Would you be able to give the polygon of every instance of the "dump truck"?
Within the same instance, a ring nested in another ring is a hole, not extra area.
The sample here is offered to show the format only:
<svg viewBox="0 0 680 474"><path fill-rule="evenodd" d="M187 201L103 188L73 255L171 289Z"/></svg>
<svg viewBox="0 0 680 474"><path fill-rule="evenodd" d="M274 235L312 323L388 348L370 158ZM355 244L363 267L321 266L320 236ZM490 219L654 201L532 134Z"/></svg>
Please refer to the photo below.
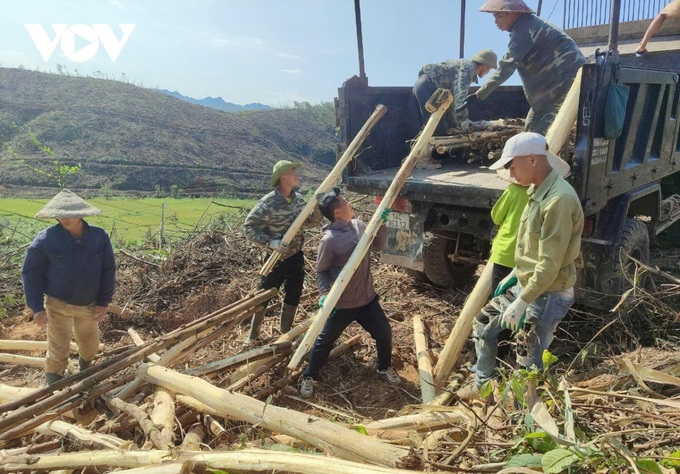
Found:
<svg viewBox="0 0 680 474"><path fill-rule="evenodd" d="M632 259L648 264L651 238L669 228L680 216L680 196L667 190L666 181L680 182L680 111L678 77L680 70L680 39L672 39L661 51L643 59L635 58L633 43L638 41L656 11L639 12L619 22L626 10L621 8L621 0L597 0L575 4L611 13L609 23L577 8L565 9L565 25L577 25L565 31L574 37L590 59L582 69L577 121L561 155L572 166L569 180L579 195L585 216L578 284L578 303L608 309L629 286L634 267ZM430 143L444 166L438 169L415 169L395 202L388 223L388 243L382 257L384 262L405 267L427 277L434 284L447 287L463 285L471 280L479 264L487 260L495 228L489 212L508 184L487 168L507 137L500 132L476 132L462 137L468 145L450 147L451 137L434 137ZM388 107L388 112L369 135L353 163L346 170L342 180L349 191L375 196L377 202L388 187L421 127L418 110L411 87L382 87L369 85L365 75L360 42L360 74L343 82L334 105L341 138L336 152L340 155L379 103ZM520 86L501 86L487 99L470 108L470 119L490 121L525 117L529 107ZM625 85L629 90L621 134L616 138L606 138L604 129L605 105L610 87ZM619 26L624 44L619 53ZM677 30L668 24L668 31L677 34Z"/></svg>

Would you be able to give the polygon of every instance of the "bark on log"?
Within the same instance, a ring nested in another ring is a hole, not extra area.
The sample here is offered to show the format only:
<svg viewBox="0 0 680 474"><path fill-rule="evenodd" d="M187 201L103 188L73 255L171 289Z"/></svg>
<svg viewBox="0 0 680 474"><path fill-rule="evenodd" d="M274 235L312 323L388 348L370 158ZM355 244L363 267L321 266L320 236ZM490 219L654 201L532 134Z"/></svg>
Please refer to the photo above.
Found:
<svg viewBox="0 0 680 474"><path fill-rule="evenodd" d="M239 451L219 452L172 451L168 450L134 451L106 450L107 451L49 454L38 456L14 456L5 458L0 466L0 474L7 474L11 472L45 471L66 468L94 467L99 468L130 468L123 471L115 471L119 474L137 473L144 474L161 474L180 473L179 469L185 461L204 463L211 468L225 470L232 473L271 472L282 472L304 474L357 474L416 474L422 472L371 465L339 459L329 456L295 453L284 453L253 448Z"/></svg>
<svg viewBox="0 0 680 474"><path fill-rule="evenodd" d="M12 354L0 353L0 363L4 363L20 365L35 367L45 367L45 357L36 357L20 355Z"/></svg>
<svg viewBox="0 0 680 474"><path fill-rule="evenodd" d="M436 392L432 370L432 364L429 353L425 331L425 327L423 323L421 315L417 314L413 318L414 334L415 350L418 367L422 399L422 404L429 404L431 400L435 398Z"/></svg>
<svg viewBox="0 0 680 474"><path fill-rule="evenodd" d="M333 284L325 300L324 306L317 312L312 324L288 365L289 370L296 369L304 356L308 353L347 285L369 249L374 237L382 224L381 215L386 209L390 208L428 143L434 132L442 116L451 104L453 99L449 91L437 89L428 103L429 105L433 99L437 101L436 107L410 153L404 161L373 215L350 257Z"/></svg>
<svg viewBox="0 0 680 474"><path fill-rule="evenodd" d="M317 194L326 193L341 179L343 171L351 161L361 145L374 126L387 111L387 107L383 105L379 104L375 110L359 131L341 157L337 161L333 169L319 186L314 194L309 199L306 205L298 215L285 233L282 238L282 246L289 245L299 230L314 210L317 204ZM260 271L260 275L265 276L269 274L281 256L281 252L275 250L270 256L263 266Z"/></svg>
<svg viewBox="0 0 680 474"><path fill-rule="evenodd" d="M130 442L121 439L115 436L95 433L83 427L74 425L60 420L53 420L37 427L36 431L44 435L57 436L70 439L88 446L98 446L107 449L116 449L125 444Z"/></svg>
<svg viewBox="0 0 680 474"><path fill-rule="evenodd" d="M421 413L405 415L386 419L373 422L363 425L370 434L391 430L426 432L448 428L455 426L461 426L469 427L471 423L475 420L474 414L465 408L459 407L453 407L430 410Z"/></svg>
<svg viewBox="0 0 680 474"><path fill-rule="evenodd" d="M155 425L161 430L161 436L172 443L174 430L175 414L175 407L173 398L167 391L158 389L156 392L154 398L154 407L151 413L150 418Z"/></svg>
<svg viewBox="0 0 680 474"><path fill-rule="evenodd" d="M126 413L136 419L143 431L157 449L167 449L173 447L171 440L162 435L159 427L155 425L148 415L137 406L132 404L127 403L118 398L113 398L107 401L116 410Z"/></svg>
<svg viewBox="0 0 680 474"><path fill-rule="evenodd" d="M216 361L197 367L186 372L188 375L199 376L209 374L226 369L245 362L257 361L262 359L284 354L288 354L292 349L292 342L288 342L280 344L271 344L240 353L224 359Z"/></svg>
<svg viewBox="0 0 680 474"><path fill-rule="evenodd" d="M209 415L203 415L203 423L205 427L215 438L219 443L226 443L228 440L228 434L225 428L213 417Z"/></svg>
<svg viewBox="0 0 680 474"><path fill-rule="evenodd" d="M159 385L176 392L188 394L209 406L220 411L222 417L236 419L260 426L278 433L288 434L311 444L322 450L331 452L344 459L385 465L395 467L407 462L408 452L400 448L387 445L354 431L331 422L288 409L269 405L242 394L229 392L218 388L203 380L181 374L166 368L144 364L139 368L139 376L148 382Z"/></svg>
<svg viewBox="0 0 680 474"><path fill-rule="evenodd" d="M201 446L206 435L206 431L201 423L194 423L187 432L181 445L181 449L187 451L201 451Z"/></svg>
<svg viewBox="0 0 680 474"><path fill-rule="evenodd" d="M492 291L491 287L493 263L488 261L480 277L465 303L463 308L451 332L435 366L434 371L434 378L436 386L443 386L454 367L460 353L472 330L472 324L474 319L487 302Z"/></svg>

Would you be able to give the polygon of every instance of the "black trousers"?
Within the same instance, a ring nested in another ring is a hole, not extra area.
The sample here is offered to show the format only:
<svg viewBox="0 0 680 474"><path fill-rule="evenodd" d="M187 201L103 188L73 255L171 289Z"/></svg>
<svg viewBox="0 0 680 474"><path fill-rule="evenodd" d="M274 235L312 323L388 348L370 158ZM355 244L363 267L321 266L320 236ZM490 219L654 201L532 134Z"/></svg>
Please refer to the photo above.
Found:
<svg viewBox="0 0 680 474"><path fill-rule="evenodd" d="M279 289L283 284L285 293L284 299L284 303L293 306L298 306L303 291L304 275L304 259L303 252L300 251L284 260L279 261L268 275L261 278L260 285L260 289L267 290L273 288Z"/></svg>
<svg viewBox="0 0 680 474"><path fill-rule="evenodd" d="M386 370L391 366L392 344L392 337L391 328L384 312L379 303L379 299L377 295L369 304L362 307L347 309L336 309L326 322L321 332L315 341L309 357L309 363L302 376L317 379L320 371L324 365L336 341L350 324L355 321L361 325L371 336L375 340L377 351L377 370Z"/></svg>

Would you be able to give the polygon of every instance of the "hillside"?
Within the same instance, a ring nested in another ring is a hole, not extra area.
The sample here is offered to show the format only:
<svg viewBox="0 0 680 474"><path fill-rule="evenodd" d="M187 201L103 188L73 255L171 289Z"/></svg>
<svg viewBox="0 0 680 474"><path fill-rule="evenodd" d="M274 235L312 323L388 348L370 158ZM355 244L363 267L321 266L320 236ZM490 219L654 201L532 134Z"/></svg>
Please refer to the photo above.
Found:
<svg viewBox="0 0 680 474"><path fill-rule="evenodd" d="M305 105L290 109L228 113L194 105L153 90L110 80L49 74L17 69L0 68L0 138L3 144L0 154L0 184L16 186L55 186L54 180L38 173L19 163L20 158L36 168L51 170L55 159L69 165L82 164L82 170L69 185L75 188L97 188L110 185L113 190L153 190L156 185L167 187L177 185L188 193L217 192L232 194L260 193L268 189L267 181L273 164L281 158L305 162L304 176L317 183L333 162L335 137L332 104ZM36 135L39 141L55 152L53 157L41 151L32 141L29 130ZM16 152L14 156L8 152L8 146Z"/></svg>

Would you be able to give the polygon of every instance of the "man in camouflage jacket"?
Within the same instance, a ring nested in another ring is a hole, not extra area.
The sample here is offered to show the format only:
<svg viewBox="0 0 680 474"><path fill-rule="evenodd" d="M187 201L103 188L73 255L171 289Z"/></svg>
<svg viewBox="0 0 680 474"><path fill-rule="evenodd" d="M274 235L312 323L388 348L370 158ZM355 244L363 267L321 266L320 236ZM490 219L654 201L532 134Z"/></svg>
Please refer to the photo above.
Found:
<svg viewBox="0 0 680 474"><path fill-rule="evenodd" d="M526 120L525 131L531 131L545 135L557 111L561 105L579 69L586 61L577 44L559 28L536 16L532 10L521 0L490 0L481 7L480 11L493 13L497 27L502 31L510 31L510 39L507 52L499 63L499 67L476 93L466 98L466 103L485 99L517 70L522 81L525 94L530 107Z"/></svg>
<svg viewBox="0 0 680 474"><path fill-rule="evenodd" d="M448 60L443 62L428 64L422 67L419 73L419 77L413 88L413 93L418 102L422 121L421 125L425 124L429 118L430 114L424 106L437 88L448 89L454 97L454 102L444 115L437 130L436 134L443 135L450 129L458 126L465 130L469 124L467 109L456 110L464 101L472 82L476 83L478 79L497 67L497 56L492 50L482 50L471 59Z"/></svg>
<svg viewBox="0 0 680 474"><path fill-rule="evenodd" d="M292 326L303 289L304 275L303 236L302 232L297 233L289 245L283 247L281 241L283 236L298 215L306 205L304 198L296 189L300 182L297 170L303 165L285 160L281 160L274 165L271 181L274 190L261 198L245 219L244 231L248 240L272 249L278 249L283 255L269 274L261 278L260 288L265 290L284 285L285 295L280 315L280 332L287 333ZM243 344L248 345L258 338L266 309L266 303L263 308L253 316L249 335ZM320 224L322 217L317 208L307 221L308 225Z"/></svg>

